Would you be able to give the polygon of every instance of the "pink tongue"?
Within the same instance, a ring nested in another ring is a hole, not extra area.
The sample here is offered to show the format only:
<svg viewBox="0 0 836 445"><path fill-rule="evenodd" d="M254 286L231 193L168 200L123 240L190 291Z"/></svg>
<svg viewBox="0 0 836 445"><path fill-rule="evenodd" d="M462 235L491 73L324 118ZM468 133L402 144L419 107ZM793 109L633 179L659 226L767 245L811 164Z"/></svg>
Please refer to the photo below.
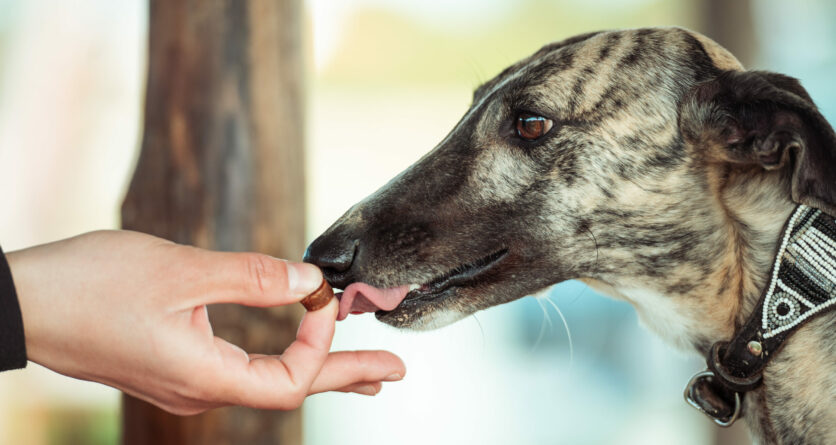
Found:
<svg viewBox="0 0 836 445"><path fill-rule="evenodd" d="M407 285L392 288L382 289L376 288L365 283L355 282L346 287L340 298L338 320L343 320L347 317L349 313L357 313L374 312L378 310L385 310L387 311L395 309L405 297L409 290L409 286Z"/></svg>

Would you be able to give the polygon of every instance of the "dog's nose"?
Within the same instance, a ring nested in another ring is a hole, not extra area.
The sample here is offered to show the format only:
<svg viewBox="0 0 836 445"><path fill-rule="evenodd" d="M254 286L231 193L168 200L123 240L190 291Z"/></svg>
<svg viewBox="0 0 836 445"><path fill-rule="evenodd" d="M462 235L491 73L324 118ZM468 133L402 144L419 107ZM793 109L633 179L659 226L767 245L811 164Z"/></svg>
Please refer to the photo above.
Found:
<svg viewBox="0 0 836 445"><path fill-rule="evenodd" d="M304 254L303 261L314 264L322 269L323 275L326 280L331 285L338 288L343 288L352 282L352 278L348 272L354 260L358 243L356 240L344 239L337 237L323 235L316 239L309 245Z"/></svg>

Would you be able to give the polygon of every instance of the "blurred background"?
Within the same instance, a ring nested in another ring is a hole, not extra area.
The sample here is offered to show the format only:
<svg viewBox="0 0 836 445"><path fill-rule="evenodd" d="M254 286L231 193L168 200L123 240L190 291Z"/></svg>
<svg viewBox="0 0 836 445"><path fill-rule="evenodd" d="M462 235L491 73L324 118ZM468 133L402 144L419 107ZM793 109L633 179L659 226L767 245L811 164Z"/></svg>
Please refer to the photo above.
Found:
<svg viewBox="0 0 836 445"><path fill-rule="evenodd" d="M757 2L620 0L553 1L543 0L307 0L305 41L309 54L307 82L307 159L316 180L307 184L309 241L351 206L421 156L445 136L468 107L473 89L507 66L549 42L597 29L679 25L700 31L728 46L749 67L779 71L799 78L831 121L836 117L836 92L830 75L836 67L836 5L825 0L790 2L763 0ZM336 349L386 348L401 355L410 369L403 383L386 385L376 398L335 394L317 395L305 402L305 444L714 444L746 443L744 428L722 431L682 402L682 388L693 373L703 367L701 359L677 353L640 327L631 306L599 296L576 281L558 285L542 295L485 311L447 328L428 333L404 333L379 324L370 315L355 316L337 326ZM0 0L0 191L0 240L7 251L96 229L119 227L118 210L135 162L141 128L148 12L144 0ZM0 444L116 444L119 436L119 393L100 385L72 380L31 364L26 370L0 374Z"/></svg>

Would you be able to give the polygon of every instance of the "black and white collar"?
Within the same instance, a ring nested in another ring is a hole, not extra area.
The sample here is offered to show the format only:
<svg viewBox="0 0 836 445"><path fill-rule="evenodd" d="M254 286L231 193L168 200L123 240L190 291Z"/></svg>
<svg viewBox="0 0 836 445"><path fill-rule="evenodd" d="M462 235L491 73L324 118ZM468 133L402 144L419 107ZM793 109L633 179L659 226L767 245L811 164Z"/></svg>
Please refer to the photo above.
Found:
<svg viewBox="0 0 836 445"><path fill-rule="evenodd" d="M836 306L836 219L820 210L804 205L798 205L784 228L769 282L752 314L731 340L718 342L713 345L707 357L708 369L695 375L685 389L685 398L687 402L710 417L720 426L730 426L739 416L743 394L757 387L761 382L762 372L767 363L780 349L785 339L810 318Z"/></svg>

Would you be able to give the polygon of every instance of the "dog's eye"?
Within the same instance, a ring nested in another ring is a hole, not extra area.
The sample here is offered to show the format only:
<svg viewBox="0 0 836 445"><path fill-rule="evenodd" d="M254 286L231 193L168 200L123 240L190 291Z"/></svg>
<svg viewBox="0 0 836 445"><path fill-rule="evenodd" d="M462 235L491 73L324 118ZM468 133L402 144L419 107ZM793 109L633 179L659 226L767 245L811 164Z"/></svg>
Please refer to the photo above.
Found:
<svg viewBox="0 0 836 445"><path fill-rule="evenodd" d="M540 116L527 113L522 113L517 118L516 127L517 135L521 138L528 141L533 141L540 138L548 133L553 126L553 120Z"/></svg>

